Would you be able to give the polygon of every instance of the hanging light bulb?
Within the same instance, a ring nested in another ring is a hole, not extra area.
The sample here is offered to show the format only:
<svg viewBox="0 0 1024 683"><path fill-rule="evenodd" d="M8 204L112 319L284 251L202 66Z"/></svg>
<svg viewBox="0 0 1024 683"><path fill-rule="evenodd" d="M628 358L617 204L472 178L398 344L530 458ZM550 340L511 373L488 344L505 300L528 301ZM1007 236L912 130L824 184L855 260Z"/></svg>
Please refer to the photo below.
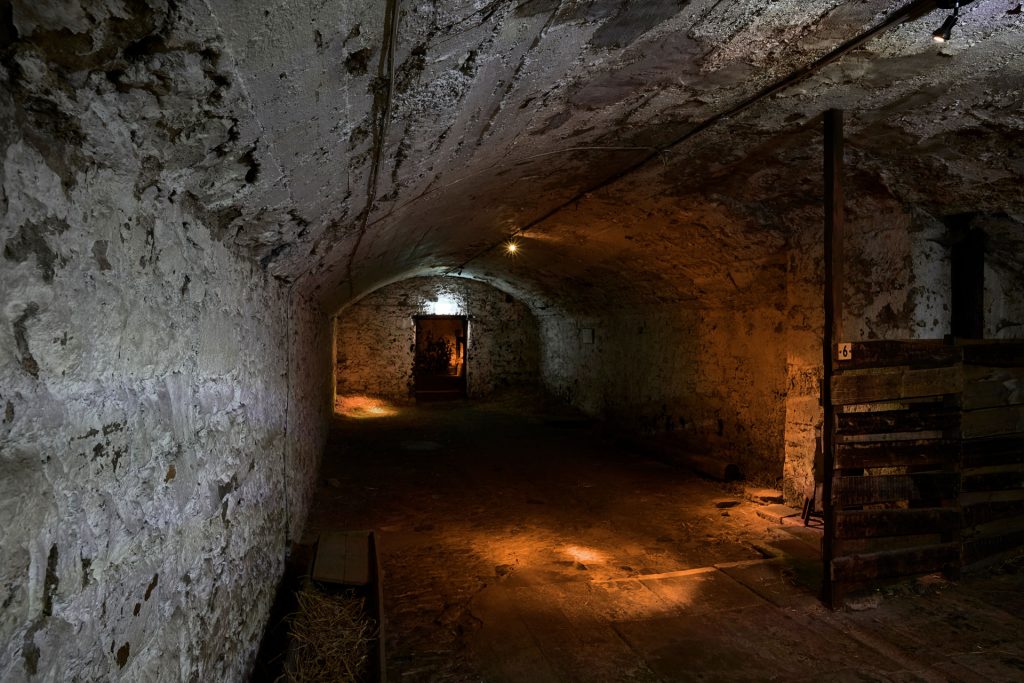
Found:
<svg viewBox="0 0 1024 683"><path fill-rule="evenodd" d="M513 239L509 239L505 244L505 250L508 255L513 256L517 254L519 250L518 242Z"/></svg>
<svg viewBox="0 0 1024 683"><path fill-rule="evenodd" d="M934 41L942 43L950 40L953 27L957 24L959 16L959 10L961 2L958 0L951 3L947 2L939 3L939 6L948 9L953 9L953 14L949 15L940 27L934 31L932 35Z"/></svg>
<svg viewBox="0 0 1024 683"><path fill-rule="evenodd" d="M933 40L940 43L950 40L953 27L955 26L958 20L958 16L955 14L947 17L941 26L937 30L933 32Z"/></svg>

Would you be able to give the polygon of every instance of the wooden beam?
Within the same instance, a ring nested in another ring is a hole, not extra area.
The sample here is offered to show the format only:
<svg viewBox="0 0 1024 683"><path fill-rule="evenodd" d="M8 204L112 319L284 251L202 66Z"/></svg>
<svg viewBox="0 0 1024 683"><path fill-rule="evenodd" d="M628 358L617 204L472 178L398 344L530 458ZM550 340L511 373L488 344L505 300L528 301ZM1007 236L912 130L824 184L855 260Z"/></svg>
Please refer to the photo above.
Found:
<svg viewBox="0 0 1024 683"><path fill-rule="evenodd" d="M843 208L843 111L831 108L824 114L824 264L825 268L824 289L823 367L822 398L824 420L822 430L822 447L824 459L823 486L823 498L825 525L823 540L823 598L830 607L836 607L832 581L833 542L835 530L835 513L832 497L834 462L833 438L834 420L831 391L833 372L833 349L842 334L843 248L844 213Z"/></svg>

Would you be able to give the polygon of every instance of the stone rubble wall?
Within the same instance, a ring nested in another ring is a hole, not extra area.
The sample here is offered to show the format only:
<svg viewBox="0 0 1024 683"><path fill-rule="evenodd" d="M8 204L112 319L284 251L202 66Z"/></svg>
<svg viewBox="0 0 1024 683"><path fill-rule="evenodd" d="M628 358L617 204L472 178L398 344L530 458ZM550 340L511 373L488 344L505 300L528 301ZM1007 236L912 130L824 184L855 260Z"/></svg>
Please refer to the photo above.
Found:
<svg viewBox="0 0 1024 683"><path fill-rule="evenodd" d="M300 300L290 301L285 289L254 266L235 257L166 195L157 192L138 200L118 176L96 170L67 192L34 149L19 141L5 150L3 187L7 210L0 234L5 256L0 273L3 304L0 327L0 404L3 410L0 490L0 541L2 679L237 680L243 676L257 646L282 566L290 515L294 537L302 524L323 439L327 337L318 311ZM12 247L27 236L35 247L21 260Z"/></svg>
<svg viewBox="0 0 1024 683"><path fill-rule="evenodd" d="M454 277L422 277L405 280L383 287L344 309L335 320L335 366L337 395L357 393L405 401L412 395L415 333L414 316L433 314L437 302L451 306L443 311L468 316L467 390L470 397L486 396L503 387L536 384L540 355L537 322L528 307L510 295L482 282Z"/></svg>
<svg viewBox="0 0 1024 683"><path fill-rule="evenodd" d="M670 434L677 437L681 452L701 453L712 452L739 463L750 477L771 481L781 476L784 415L782 402L785 380L783 314L773 305L751 310L698 311L671 306L652 306L637 310L575 320L558 314L540 317L543 344L542 376L549 391L591 414L601 416L628 431L644 434Z"/></svg>
<svg viewBox="0 0 1024 683"><path fill-rule="evenodd" d="M326 316L267 273L258 261L240 258L227 247L236 198L258 191L262 170L251 154L254 127L239 103L239 89L221 52L176 33L191 20L178 9L95 3L87 13L75 2L41 12L19 1L13 11L18 41L0 48L0 449L0 680L223 681L245 679L265 624L289 541L303 521L324 435L329 362Z"/></svg>

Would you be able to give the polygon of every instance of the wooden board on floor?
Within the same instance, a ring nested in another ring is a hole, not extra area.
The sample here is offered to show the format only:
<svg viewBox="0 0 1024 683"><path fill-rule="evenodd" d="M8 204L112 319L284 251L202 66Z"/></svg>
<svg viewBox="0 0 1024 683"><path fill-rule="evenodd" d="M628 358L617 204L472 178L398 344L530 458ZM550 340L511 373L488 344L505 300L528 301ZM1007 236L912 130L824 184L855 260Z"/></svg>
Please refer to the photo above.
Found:
<svg viewBox="0 0 1024 683"><path fill-rule="evenodd" d="M326 532L320 536L314 561L312 575L313 580L328 583L358 586L368 585L370 581L370 531L345 531L343 532Z"/></svg>

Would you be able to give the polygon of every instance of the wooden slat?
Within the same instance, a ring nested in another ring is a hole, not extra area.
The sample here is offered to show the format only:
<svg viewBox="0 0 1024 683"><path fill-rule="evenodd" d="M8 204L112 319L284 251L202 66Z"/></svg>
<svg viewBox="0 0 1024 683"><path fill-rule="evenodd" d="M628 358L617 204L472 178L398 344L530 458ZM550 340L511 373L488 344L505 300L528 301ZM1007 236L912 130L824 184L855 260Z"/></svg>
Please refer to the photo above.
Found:
<svg viewBox="0 0 1024 683"><path fill-rule="evenodd" d="M893 467L937 465L941 466L957 462L959 455L959 442L954 439L919 439L918 440L881 443L858 443L840 444L836 446L835 467L839 469L853 468Z"/></svg>
<svg viewBox="0 0 1024 683"><path fill-rule="evenodd" d="M850 360L840 361L836 354L837 346L833 348L833 356L839 371L872 368L903 366L918 368L950 366L960 362L962 358L962 350L952 345L948 345L941 340L899 341L879 340L881 341L853 342Z"/></svg>
<svg viewBox="0 0 1024 683"><path fill-rule="evenodd" d="M1024 367L1024 342L1013 340L1015 341L989 341L972 343L964 341L960 343L963 353L964 363L971 365L985 365L993 367Z"/></svg>
<svg viewBox="0 0 1024 683"><path fill-rule="evenodd" d="M845 435L836 437L836 444L855 444L886 443L915 442L923 440L938 440L950 438L952 434L942 431L916 431L912 432L894 432L860 435Z"/></svg>
<svg viewBox="0 0 1024 683"><path fill-rule="evenodd" d="M1024 499L1021 500L979 503L962 507L963 523L965 528L973 527L1003 519L1017 517L1024 518Z"/></svg>
<svg viewBox="0 0 1024 683"><path fill-rule="evenodd" d="M1004 407L963 412L962 420L962 432L963 438L968 439L991 436L1024 433L1024 406L1008 406Z"/></svg>
<svg viewBox="0 0 1024 683"><path fill-rule="evenodd" d="M1024 490L1016 489L1015 490L995 491L965 492L960 495L960 505L967 506L989 503L1014 502L1024 500Z"/></svg>
<svg viewBox="0 0 1024 683"><path fill-rule="evenodd" d="M1024 531L1019 531L996 537L975 539L964 543L963 548L964 561L968 564L982 560L987 557L1024 546Z"/></svg>
<svg viewBox="0 0 1024 683"><path fill-rule="evenodd" d="M1012 368L995 368L983 366L968 366L964 368L965 376L962 403L964 410L972 410L1009 405L1019 405L1024 403L1024 367Z"/></svg>
<svg viewBox="0 0 1024 683"><path fill-rule="evenodd" d="M918 508L916 509L840 511L836 512L836 537L840 539L871 538L886 536L899 536L930 533L946 533L959 528L961 517L955 508Z"/></svg>
<svg viewBox="0 0 1024 683"><path fill-rule="evenodd" d="M1019 463L1024 463L1024 435L1009 435L999 437L964 440L962 444L963 460L963 467L968 468Z"/></svg>
<svg viewBox="0 0 1024 683"><path fill-rule="evenodd" d="M930 534L918 534L898 536L880 536L868 538L836 539L835 544L835 556L838 557L868 554L901 550L906 550L938 544L951 540L938 532Z"/></svg>
<svg viewBox="0 0 1024 683"><path fill-rule="evenodd" d="M924 409L881 411L883 412L856 412L840 413L836 415L836 432L840 435L849 435L876 434L892 432L910 432L936 430L943 431L959 430L960 410L943 407L929 407Z"/></svg>
<svg viewBox="0 0 1024 683"><path fill-rule="evenodd" d="M963 372L960 366L913 370L904 368L892 368L877 372L845 372L832 378L832 403L838 405L896 400L918 397L961 393L963 385Z"/></svg>
<svg viewBox="0 0 1024 683"><path fill-rule="evenodd" d="M831 570L833 580L838 582L900 577L940 570L959 564L960 548L959 543L946 543L899 551L892 551L833 558Z"/></svg>
<svg viewBox="0 0 1024 683"><path fill-rule="evenodd" d="M833 500L836 506L843 507L902 501L922 501L947 500L956 497L959 476L955 473L938 472L916 474L871 476L835 476L833 483Z"/></svg>
<svg viewBox="0 0 1024 683"><path fill-rule="evenodd" d="M1024 488L1024 467L1017 465L996 467L970 473L964 472L962 478L961 490L965 492L986 491L1000 491Z"/></svg>
<svg viewBox="0 0 1024 683"><path fill-rule="evenodd" d="M966 528L963 531L963 540L968 541L989 538L998 538L1013 533L1024 532L1024 516L1013 516L1004 518Z"/></svg>

